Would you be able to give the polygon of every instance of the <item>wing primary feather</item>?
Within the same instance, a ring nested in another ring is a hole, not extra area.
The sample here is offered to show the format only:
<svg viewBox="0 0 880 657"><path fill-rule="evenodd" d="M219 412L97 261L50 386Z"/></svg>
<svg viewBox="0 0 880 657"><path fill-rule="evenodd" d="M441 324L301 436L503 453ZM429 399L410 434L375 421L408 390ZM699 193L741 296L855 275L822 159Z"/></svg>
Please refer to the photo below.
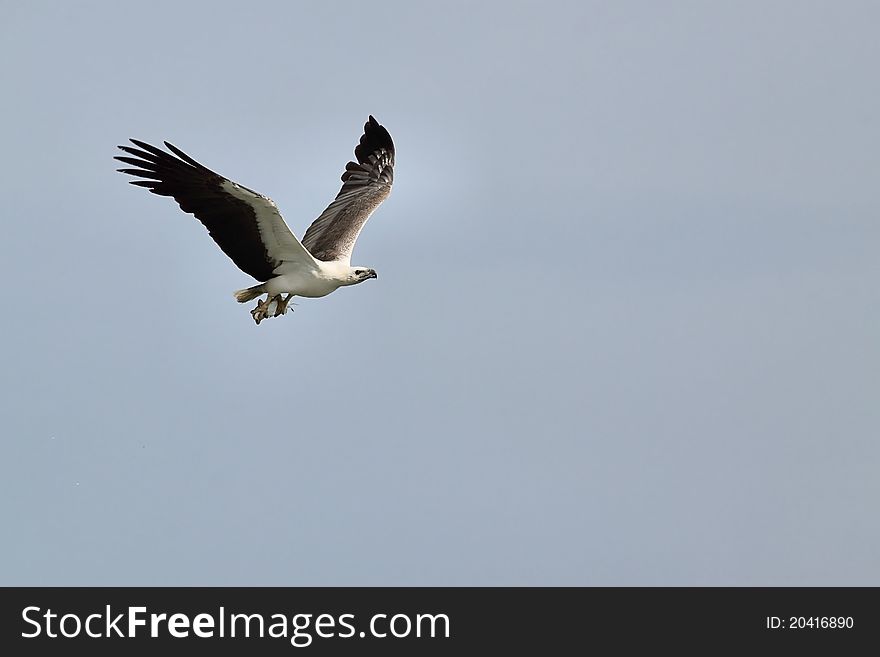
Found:
<svg viewBox="0 0 880 657"><path fill-rule="evenodd" d="M161 175L156 172L139 169L117 169L118 172L130 175L148 178L152 178L157 180L161 180Z"/></svg>
<svg viewBox="0 0 880 657"><path fill-rule="evenodd" d="M170 156L165 152L160 149L145 142L131 138L130 141L136 145L143 150L153 154L160 158L169 158Z"/></svg>
<svg viewBox="0 0 880 657"><path fill-rule="evenodd" d="M184 152L169 142L165 141L165 146L175 154L186 162L202 170L207 171L211 171L209 169L195 160Z"/></svg>
<svg viewBox="0 0 880 657"><path fill-rule="evenodd" d="M144 160L132 158L121 156L117 156L113 158L126 164L127 164L142 168L151 168L155 166L155 164L151 162Z"/></svg>

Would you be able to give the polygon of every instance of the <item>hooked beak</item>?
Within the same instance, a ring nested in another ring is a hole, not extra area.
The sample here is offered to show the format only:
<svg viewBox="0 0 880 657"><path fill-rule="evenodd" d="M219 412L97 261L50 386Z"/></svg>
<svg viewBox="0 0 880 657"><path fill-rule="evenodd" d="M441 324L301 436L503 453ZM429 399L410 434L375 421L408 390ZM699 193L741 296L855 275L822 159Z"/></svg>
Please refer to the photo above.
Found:
<svg viewBox="0 0 880 657"><path fill-rule="evenodd" d="M369 278L374 278L374 279L378 278L377 273L376 274L375 270L372 270L371 269Z"/></svg>

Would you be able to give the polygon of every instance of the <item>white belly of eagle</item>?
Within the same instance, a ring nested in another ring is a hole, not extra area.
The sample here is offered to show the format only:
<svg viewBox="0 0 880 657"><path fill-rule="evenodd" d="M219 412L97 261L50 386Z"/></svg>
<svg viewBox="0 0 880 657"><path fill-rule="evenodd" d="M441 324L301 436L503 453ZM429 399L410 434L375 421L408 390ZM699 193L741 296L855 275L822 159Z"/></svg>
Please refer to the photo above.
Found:
<svg viewBox="0 0 880 657"><path fill-rule="evenodd" d="M277 268L278 276L266 282L264 286L270 297L280 294L292 294L296 296L313 298L326 296L340 287L350 282L349 276L350 266L340 262L319 262L320 270L309 270L296 266L287 268L286 263Z"/></svg>

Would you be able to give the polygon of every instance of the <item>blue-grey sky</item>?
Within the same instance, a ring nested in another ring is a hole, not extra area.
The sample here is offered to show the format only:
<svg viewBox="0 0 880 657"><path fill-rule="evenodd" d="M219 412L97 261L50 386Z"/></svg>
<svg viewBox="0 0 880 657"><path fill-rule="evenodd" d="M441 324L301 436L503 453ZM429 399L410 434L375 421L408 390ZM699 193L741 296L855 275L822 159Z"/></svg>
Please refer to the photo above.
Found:
<svg viewBox="0 0 880 657"><path fill-rule="evenodd" d="M880 292L880 115L878 5L873 2L578 2L6 2L0 27L0 139L3 194L0 491L0 583L42 585L880 585ZM340 176L369 113L389 128L398 149L394 191L360 235L353 262L377 269L379 279L298 305L293 314L256 325L230 292L252 283L174 203L126 184L111 158L128 137L174 143L216 171L272 197L298 236L337 193Z"/></svg>

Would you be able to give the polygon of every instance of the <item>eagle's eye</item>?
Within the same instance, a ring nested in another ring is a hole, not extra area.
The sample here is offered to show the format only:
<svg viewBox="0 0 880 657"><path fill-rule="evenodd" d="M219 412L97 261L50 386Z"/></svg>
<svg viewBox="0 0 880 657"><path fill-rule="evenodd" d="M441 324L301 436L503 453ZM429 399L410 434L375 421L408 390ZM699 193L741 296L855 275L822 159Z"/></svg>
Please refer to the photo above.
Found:
<svg viewBox="0 0 880 657"><path fill-rule="evenodd" d="M355 273L356 275L360 275L364 274L364 270L356 270Z"/></svg>

